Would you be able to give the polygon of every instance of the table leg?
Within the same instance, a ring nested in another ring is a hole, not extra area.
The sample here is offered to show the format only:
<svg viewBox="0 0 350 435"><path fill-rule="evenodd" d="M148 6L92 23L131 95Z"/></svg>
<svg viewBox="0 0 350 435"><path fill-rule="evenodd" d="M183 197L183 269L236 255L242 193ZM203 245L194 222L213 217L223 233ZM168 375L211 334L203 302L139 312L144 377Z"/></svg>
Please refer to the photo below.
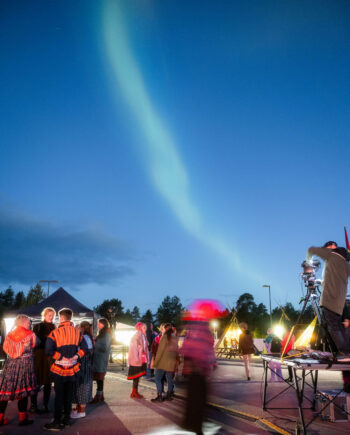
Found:
<svg viewBox="0 0 350 435"><path fill-rule="evenodd" d="M302 406L302 391L304 390L300 390L299 385L299 383L296 370L293 366L292 371L293 369L293 376L296 393L298 403L299 415L300 415L301 423L303 427L303 433L306 434L306 428ZM305 372L306 371L302 370L303 376L304 379L305 377Z"/></svg>
<svg viewBox="0 0 350 435"><path fill-rule="evenodd" d="M268 367L268 362L264 360L263 359L264 375L264 386L263 403L263 410L266 410L266 399L267 385Z"/></svg>

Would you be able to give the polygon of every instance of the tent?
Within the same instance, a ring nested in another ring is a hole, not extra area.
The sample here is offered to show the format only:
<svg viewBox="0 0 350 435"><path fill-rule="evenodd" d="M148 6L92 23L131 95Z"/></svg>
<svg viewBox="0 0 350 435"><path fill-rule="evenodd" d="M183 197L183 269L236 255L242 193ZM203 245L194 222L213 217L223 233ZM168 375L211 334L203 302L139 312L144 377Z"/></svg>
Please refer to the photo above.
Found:
<svg viewBox="0 0 350 435"><path fill-rule="evenodd" d="M12 328L13 322L17 314L25 314L31 319L34 324L41 322L41 312L47 307L51 307L58 311L63 308L70 308L73 312L73 322L77 324L82 321L86 320L93 324L93 328L95 331L98 316L95 312L81 303L61 287L45 299L37 304L32 306L20 308L20 309L10 312L4 314L4 320L6 327L6 334Z"/></svg>

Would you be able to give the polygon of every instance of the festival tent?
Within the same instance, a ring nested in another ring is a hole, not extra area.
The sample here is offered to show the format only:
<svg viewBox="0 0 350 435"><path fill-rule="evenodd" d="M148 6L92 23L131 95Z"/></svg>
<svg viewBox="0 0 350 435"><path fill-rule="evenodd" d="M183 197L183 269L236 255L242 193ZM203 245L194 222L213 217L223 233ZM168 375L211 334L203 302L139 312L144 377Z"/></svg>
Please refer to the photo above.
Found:
<svg viewBox="0 0 350 435"><path fill-rule="evenodd" d="M3 314L4 320L6 327L6 334L11 329L15 318L17 314L25 314L31 319L34 324L41 322L41 312L47 307L51 307L55 309L57 313L61 308L70 308L73 312L73 321L76 325L85 320L93 324L93 328L95 331L98 315L93 310L87 307L77 300L61 287L42 301L35 305L21 308L17 310ZM56 319L56 324L58 319Z"/></svg>

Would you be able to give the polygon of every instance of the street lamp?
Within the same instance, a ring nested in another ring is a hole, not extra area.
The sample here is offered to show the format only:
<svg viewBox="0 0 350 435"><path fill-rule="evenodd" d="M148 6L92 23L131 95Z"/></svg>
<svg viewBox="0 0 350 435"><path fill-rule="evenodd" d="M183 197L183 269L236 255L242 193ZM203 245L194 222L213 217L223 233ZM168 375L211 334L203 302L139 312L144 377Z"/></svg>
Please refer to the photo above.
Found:
<svg viewBox="0 0 350 435"><path fill-rule="evenodd" d="M58 281L54 280L49 281L47 280L42 280L38 282L41 283L48 283L48 292L47 296L49 296L49 293L50 283L58 283Z"/></svg>
<svg viewBox="0 0 350 435"><path fill-rule="evenodd" d="M214 335L216 341L217 339L217 334L218 322L216 320L212 320L214 321L211 321L211 326L212 326L214 330Z"/></svg>
<svg viewBox="0 0 350 435"><path fill-rule="evenodd" d="M272 321L271 306L271 294L270 285L264 285L261 287L266 288L270 289L269 290L269 301L270 317L270 325L272 329Z"/></svg>

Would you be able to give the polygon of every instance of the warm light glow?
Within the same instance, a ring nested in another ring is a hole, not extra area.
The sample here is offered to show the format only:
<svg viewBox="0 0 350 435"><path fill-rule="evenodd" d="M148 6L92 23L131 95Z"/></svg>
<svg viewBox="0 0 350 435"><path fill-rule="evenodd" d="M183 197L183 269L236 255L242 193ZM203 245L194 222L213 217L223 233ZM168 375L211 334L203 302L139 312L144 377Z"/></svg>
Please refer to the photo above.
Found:
<svg viewBox="0 0 350 435"><path fill-rule="evenodd" d="M4 318L5 324L6 332L5 330L6 335L10 332L13 327L15 323L16 318L14 317Z"/></svg>
<svg viewBox="0 0 350 435"><path fill-rule="evenodd" d="M313 332L316 325L317 317L314 318L314 319L301 335L295 342L295 348L302 348L309 347Z"/></svg>
<svg viewBox="0 0 350 435"><path fill-rule="evenodd" d="M232 345L233 344L238 344L239 337L241 333L240 327L233 325L232 324L226 332L225 335L221 341L219 345L219 347L225 347L226 343L227 347L231 347ZM233 343L233 341L236 341L236 343Z"/></svg>
<svg viewBox="0 0 350 435"><path fill-rule="evenodd" d="M117 329L115 333L115 336L117 343L121 343L126 346L129 346L132 336L136 333L134 329L120 330Z"/></svg>
<svg viewBox="0 0 350 435"><path fill-rule="evenodd" d="M273 333L279 338L282 339L285 333L285 328L280 324L276 325L275 325L273 329Z"/></svg>
<svg viewBox="0 0 350 435"><path fill-rule="evenodd" d="M212 320L214 321L211 321L211 324L212 328L216 329L217 327L218 329L218 322L216 320Z"/></svg>

